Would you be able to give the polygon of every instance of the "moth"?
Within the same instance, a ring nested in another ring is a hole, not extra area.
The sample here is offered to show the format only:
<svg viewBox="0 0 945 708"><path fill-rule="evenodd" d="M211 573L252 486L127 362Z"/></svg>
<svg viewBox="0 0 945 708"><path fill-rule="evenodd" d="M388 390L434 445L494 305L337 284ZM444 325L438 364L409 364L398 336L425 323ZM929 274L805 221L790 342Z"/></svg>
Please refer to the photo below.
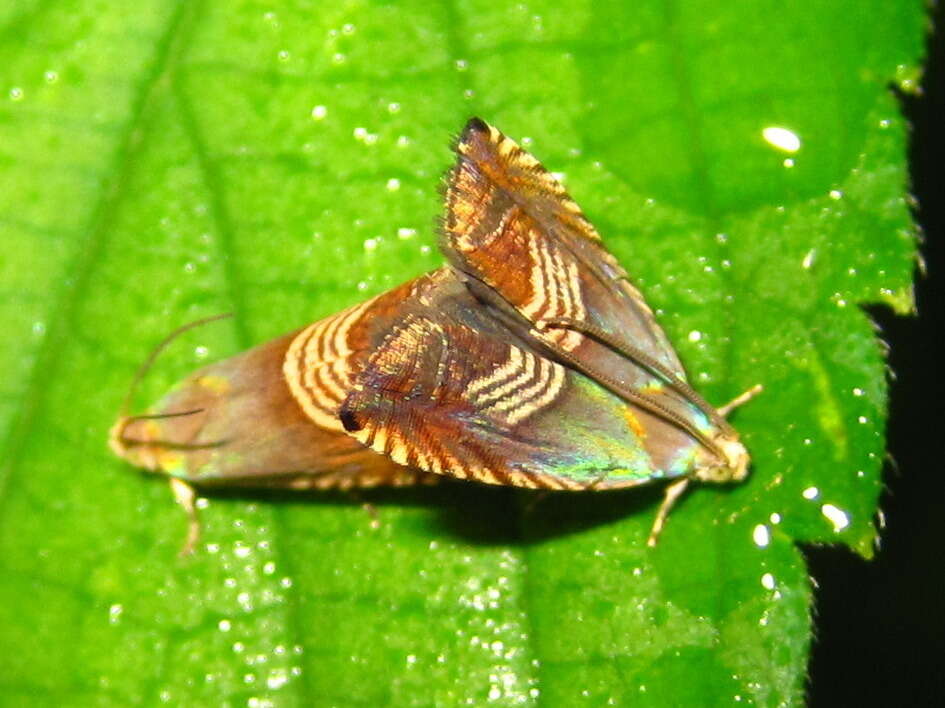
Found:
<svg viewBox="0 0 945 708"><path fill-rule="evenodd" d="M746 479L750 455L725 416L760 390L758 385L719 409L708 404L689 386L682 364L644 299L565 189L535 158L482 119L471 118L455 141L456 163L447 174L440 243L447 265L309 326L190 375L145 415L120 417L109 436L112 450L133 464L169 476L181 502L191 511L191 539L196 532L191 485L320 489L427 484L444 477L497 485L576 492L625 488L661 480L668 481L648 542L655 544L672 506L690 482L724 483Z"/></svg>

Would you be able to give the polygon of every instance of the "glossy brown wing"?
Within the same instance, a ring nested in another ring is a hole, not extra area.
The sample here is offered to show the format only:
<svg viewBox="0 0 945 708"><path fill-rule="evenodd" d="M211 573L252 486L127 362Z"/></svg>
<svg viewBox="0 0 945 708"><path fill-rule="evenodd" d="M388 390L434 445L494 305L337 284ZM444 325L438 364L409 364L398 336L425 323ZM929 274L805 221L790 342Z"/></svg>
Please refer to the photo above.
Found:
<svg viewBox="0 0 945 708"><path fill-rule="evenodd" d="M684 369L641 294L629 281L625 272L602 244L599 235L561 185L536 159L499 131L478 119L471 119L456 142L457 163L448 176L443 247L452 265L463 274L472 291L501 311L510 312L519 329L549 350L547 354L582 372L634 404L670 419L710 447L716 431L731 432L725 421L686 384Z"/></svg>
<svg viewBox="0 0 945 708"><path fill-rule="evenodd" d="M613 488L637 485L653 479L689 474L704 458L699 446L673 426L649 417L646 431L625 403L579 373L513 342L516 338L496 324L473 327L464 322L465 313L453 307L462 301L438 302L442 307L414 307L366 363L339 412L345 428L363 444L403 465L447 476L492 484L559 489ZM668 444L654 448L647 439L651 433Z"/></svg>

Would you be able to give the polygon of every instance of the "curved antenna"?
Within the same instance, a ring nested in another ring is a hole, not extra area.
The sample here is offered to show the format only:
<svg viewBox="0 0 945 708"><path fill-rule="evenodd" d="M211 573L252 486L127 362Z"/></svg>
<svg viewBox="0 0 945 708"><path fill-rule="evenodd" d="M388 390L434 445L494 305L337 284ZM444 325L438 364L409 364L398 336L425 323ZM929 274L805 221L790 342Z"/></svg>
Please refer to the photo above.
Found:
<svg viewBox="0 0 945 708"><path fill-rule="evenodd" d="M564 318L554 318L542 321L543 326L573 330L588 336L621 355L643 366L659 377L670 387L707 415L720 429L728 434L733 434L733 429L717 409L707 402L690 386L657 360L636 347L624 344L596 325Z"/></svg>
<svg viewBox="0 0 945 708"><path fill-rule="evenodd" d="M145 376L149 372L159 355L176 339L191 329L216 321L231 317L234 313L224 313L199 319L179 327L174 330L158 343L138 368L126 394L119 412L119 418L127 419L132 400ZM144 416L133 416L139 418Z"/></svg>

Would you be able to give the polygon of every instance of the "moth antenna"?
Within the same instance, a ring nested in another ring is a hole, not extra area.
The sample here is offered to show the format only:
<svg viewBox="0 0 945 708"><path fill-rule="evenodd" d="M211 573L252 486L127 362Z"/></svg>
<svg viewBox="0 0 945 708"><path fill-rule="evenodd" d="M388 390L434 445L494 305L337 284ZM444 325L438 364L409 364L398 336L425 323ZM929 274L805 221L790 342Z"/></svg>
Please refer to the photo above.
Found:
<svg viewBox="0 0 945 708"><path fill-rule="evenodd" d="M157 358L174 340L191 329L219 320L232 317L234 313L224 313L199 319L179 327L171 332L154 347L148 356L137 369L122 403L119 413L119 418L129 421L133 418L139 418L139 416L130 417L127 415L133 399L143 379L151 369Z"/></svg>
<svg viewBox="0 0 945 708"><path fill-rule="evenodd" d="M165 413L145 414L141 414L130 416L125 416L124 420L129 423L141 420L150 420L181 417L197 414L204 411L204 408L198 408L185 411Z"/></svg>
<svg viewBox="0 0 945 708"><path fill-rule="evenodd" d="M566 319L548 319L541 323L547 326L574 330L591 337L618 353L641 364L664 380L668 386L687 399L711 418L715 424L728 433L734 432L721 411L715 408L701 397L694 389L676 376L667 367L637 348L623 344L597 326L583 322ZM726 412L735 406L729 405L725 407ZM743 403L742 397L738 397L738 404Z"/></svg>
<svg viewBox="0 0 945 708"><path fill-rule="evenodd" d="M630 403L634 403L680 428L713 452L724 457L724 452L713 440L682 417L661 403L648 396L628 387L618 380L582 362L573 355L546 342L541 343L550 349L566 364L595 380L617 396ZM733 432L731 426L714 412L716 410L703 401L707 415L720 421L718 426L724 431ZM695 393L697 400L703 400ZM622 347L618 352L623 352Z"/></svg>

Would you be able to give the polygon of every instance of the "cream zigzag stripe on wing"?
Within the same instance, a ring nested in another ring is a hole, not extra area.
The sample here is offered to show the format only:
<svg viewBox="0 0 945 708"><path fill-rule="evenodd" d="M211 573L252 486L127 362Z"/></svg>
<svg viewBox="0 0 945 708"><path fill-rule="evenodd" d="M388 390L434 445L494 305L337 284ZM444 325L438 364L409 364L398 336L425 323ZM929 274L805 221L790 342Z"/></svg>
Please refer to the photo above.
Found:
<svg viewBox="0 0 945 708"><path fill-rule="evenodd" d="M379 453L386 455L396 463L410 467L416 467L426 471L466 480L471 474L475 477L483 473L479 466L471 470L461 463L440 444L432 440L415 440L412 445L406 445L398 431L390 431L384 426L374 422L368 422L362 429L351 434L361 443ZM490 472L489 477L493 477Z"/></svg>
<svg viewBox="0 0 945 708"><path fill-rule="evenodd" d="M488 375L472 381L467 388L467 397L476 405L481 408L501 399L522 386L533 377L535 365L534 357L526 357L524 351L514 346L510 348L510 356L507 362ZM482 392L492 388L487 393Z"/></svg>
<svg viewBox="0 0 945 708"><path fill-rule="evenodd" d="M488 248L498 239L503 236L511 220L520 213L520 209L516 207L511 207L504 212L495 228L488 233L474 236L475 229L469 226L469 219L466 227L462 229L455 229L459 232L456 238L456 247L463 252L471 252L481 248ZM490 186L488 195L484 202L488 203L491 199L494 188Z"/></svg>
<svg viewBox="0 0 945 708"><path fill-rule="evenodd" d="M351 385L351 374L348 364L348 358L353 352L348 345L348 334L352 326L358 321L373 302L373 298L311 325L297 335L288 348L283 365L283 374L292 394L303 410L318 426L341 433L345 430L336 414Z"/></svg>
<svg viewBox="0 0 945 708"><path fill-rule="evenodd" d="M583 335L576 331L560 328L544 329L543 320L557 318L584 321L586 313L581 292L578 271L575 263L563 259L557 246L535 231L530 231L528 240L532 266L530 277L533 297L521 307L522 314L534 323L541 338L550 341L566 351L573 351L583 342Z"/></svg>
<svg viewBox="0 0 945 708"><path fill-rule="evenodd" d="M472 381L467 389L468 400L484 414L495 417L507 425L516 425L553 402L562 390L565 380L565 369L558 364L514 346L510 346L509 360L489 375Z"/></svg>
<svg viewBox="0 0 945 708"><path fill-rule="evenodd" d="M581 235L592 240L600 241L600 237L594 226L587 221L580 207L573 200L559 180L550 172L531 154L522 148L513 140L494 127L489 125L490 141L496 145L497 152L511 164L529 175L531 187L539 191L543 190L555 198L563 210L573 216L576 223L570 219L562 219L569 225L577 228ZM463 150L461 145L461 153L466 154L469 150Z"/></svg>

